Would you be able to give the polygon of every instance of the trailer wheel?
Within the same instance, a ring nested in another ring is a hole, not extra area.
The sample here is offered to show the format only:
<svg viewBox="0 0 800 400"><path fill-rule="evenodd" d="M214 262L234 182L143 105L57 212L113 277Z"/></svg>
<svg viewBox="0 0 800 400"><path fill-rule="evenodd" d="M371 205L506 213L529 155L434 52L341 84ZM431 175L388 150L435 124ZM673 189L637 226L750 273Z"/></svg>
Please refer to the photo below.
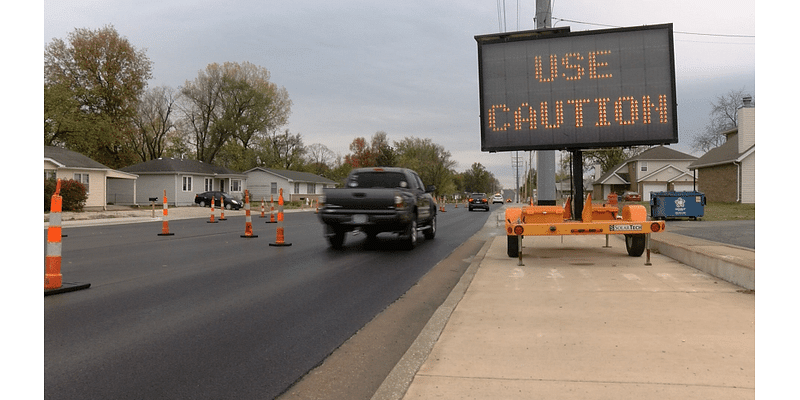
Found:
<svg viewBox="0 0 800 400"><path fill-rule="evenodd" d="M645 249L646 242L646 238L645 234L626 234L625 237L626 249L629 255L633 257L640 257L643 253Z"/></svg>
<svg viewBox="0 0 800 400"><path fill-rule="evenodd" d="M517 236L507 235L507 253L508 257L514 258L519 256L519 240Z"/></svg>

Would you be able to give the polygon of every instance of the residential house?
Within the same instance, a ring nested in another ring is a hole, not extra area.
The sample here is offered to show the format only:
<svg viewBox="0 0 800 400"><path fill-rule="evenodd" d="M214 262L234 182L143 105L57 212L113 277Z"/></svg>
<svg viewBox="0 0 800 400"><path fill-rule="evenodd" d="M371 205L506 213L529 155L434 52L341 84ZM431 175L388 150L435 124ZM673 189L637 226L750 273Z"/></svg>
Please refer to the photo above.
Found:
<svg viewBox="0 0 800 400"><path fill-rule="evenodd" d="M136 174L114 170L82 154L59 147L44 146L44 179L57 178L64 180L75 180L83 184L86 188L88 197L84 207L88 209L97 208L106 209L108 187L115 184L134 185L137 179Z"/></svg>
<svg viewBox="0 0 800 400"><path fill-rule="evenodd" d="M688 166L698 158L664 146L658 146L649 149L636 156L624 161L608 171L604 172L594 183L592 196L596 199L605 199L611 193L619 194L629 190L640 193L643 201L650 201L650 192L667 191L690 191L694 189L695 182L694 177Z"/></svg>
<svg viewBox="0 0 800 400"><path fill-rule="evenodd" d="M137 185L133 188L125 187L113 187L113 193L124 199L133 198L133 204L142 205L150 205L150 198L157 198L156 204L162 204L164 192L166 190L168 204L179 206L194 205L195 194L210 191L223 191L238 199L244 199L244 191L247 186L247 176L243 174L224 167L212 165L195 160L168 158L159 158L123 168L122 171L138 175Z"/></svg>
<svg viewBox="0 0 800 400"><path fill-rule="evenodd" d="M743 107L738 110L738 127L725 133L727 141L722 145L709 151L689 166L690 169L696 171L699 184L699 190L706 195L706 200L710 202L736 202L750 204L755 204L755 108L751 104L751 98L744 98Z"/></svg>
<svg viewBox="0 0 800 400"><path fill-rule="evenodd" d="M247 177L248 185L250 192L255 199L263 198L268 200L272 197L276 202L281 189L283 189L284 201L302 201L311 200L318 201L323 192L322 188L332 188L336 186L336 182L326 178L310 173L286 170L257 167L244 172Z"/></svg>

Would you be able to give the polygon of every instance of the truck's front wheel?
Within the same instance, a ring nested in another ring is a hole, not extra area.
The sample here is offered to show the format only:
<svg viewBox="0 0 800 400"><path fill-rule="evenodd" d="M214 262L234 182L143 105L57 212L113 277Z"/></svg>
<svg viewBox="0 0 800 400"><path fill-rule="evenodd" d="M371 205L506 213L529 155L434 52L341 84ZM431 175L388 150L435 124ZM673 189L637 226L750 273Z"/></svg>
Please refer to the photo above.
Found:
<svg viewBox="0 0 800 400"><path fill-rule="evenodd" d="M417 240L417 227L416 216L413 216L412 220L407 226L403 236L403 243L405 248L411 250L416 246Z"/></svg>
<svg viewBox="0 0 800 400"><path fill-rule="evenodd" d="M434 239L436 232L436 216L435 216L431 219L429 227L424 230L423 231L425 239L429 240Z"/></svg>

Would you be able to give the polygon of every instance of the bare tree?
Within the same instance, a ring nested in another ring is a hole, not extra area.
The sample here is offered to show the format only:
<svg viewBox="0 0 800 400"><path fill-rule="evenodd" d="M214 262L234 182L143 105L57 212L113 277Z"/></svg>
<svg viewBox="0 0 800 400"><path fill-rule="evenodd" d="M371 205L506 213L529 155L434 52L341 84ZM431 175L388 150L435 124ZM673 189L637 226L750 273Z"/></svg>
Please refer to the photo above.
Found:
<svg viewBox="0 0 800 400"><path fill-rule="evenodd" d="M336 154L323 144L317 143L309 145L306 149L306 163L311 169L313 173L323 176L328 170L332 169L332 164L336 158Z"/></svg>
<svg viewBox="0 0 800 400"><path fill-rule="evenodd" d="M166 139L169 133L176 129L173 119L179 94L175 89L165 86L159 86L147 90L142 96L137 108L137 114L134 118L135 131L130 139L142 161L146 161L162 157L169 144Z"/></svg>
<svg viewBox="0 0 800 400"><path fill-rule="evenodd" d="M696 150L704 152L724 144L726 139L724 133L729 131L737 127L738 110L741 108L743 97L749 96L743 88L739 90L732 90L727 94L718 96L716 100L711 103L712 109L710 113L710 120L703 133L694 137L692 141L692 147Z"/></svg>

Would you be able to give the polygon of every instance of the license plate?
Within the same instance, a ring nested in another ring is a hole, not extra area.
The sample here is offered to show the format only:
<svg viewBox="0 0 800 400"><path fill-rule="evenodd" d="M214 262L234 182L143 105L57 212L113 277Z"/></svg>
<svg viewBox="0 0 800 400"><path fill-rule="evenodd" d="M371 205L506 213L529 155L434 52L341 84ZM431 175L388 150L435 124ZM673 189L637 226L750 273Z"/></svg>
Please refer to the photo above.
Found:
<svg viewBox="0 0 800 400"><path fill-rule="evenodd" d="M641 231L642 229L642 225L611 225L610 227L610 231Z"/></svg>
<svg viewBox="0 0 800 400"><path fill-rule="evenodd" d="M355 224L363 224L367 223L368 219L366 215L362 214L357 214L352 216L352 222Z"/></svg>

